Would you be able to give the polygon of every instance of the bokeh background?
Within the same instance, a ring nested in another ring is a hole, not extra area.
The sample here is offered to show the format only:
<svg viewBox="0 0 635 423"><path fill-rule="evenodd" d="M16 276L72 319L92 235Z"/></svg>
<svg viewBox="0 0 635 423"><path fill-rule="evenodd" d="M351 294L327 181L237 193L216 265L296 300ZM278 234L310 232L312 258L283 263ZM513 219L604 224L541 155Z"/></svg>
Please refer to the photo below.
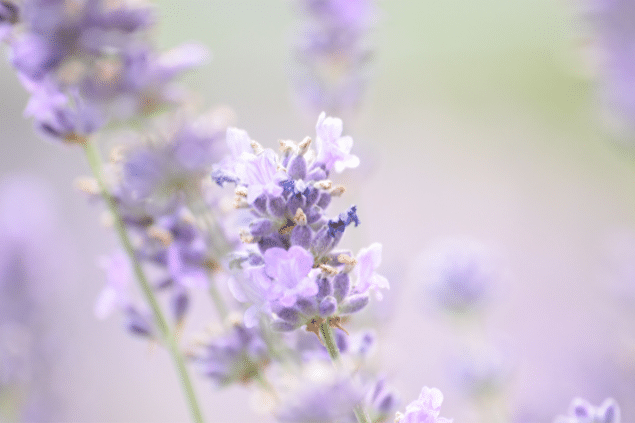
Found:
<svg viewBox="0 0 635 423"><path fill-rule="evenodd" d="M358 111L344 122L344 132L353 136L362 165L339 179L350 188L341 203L357 203L362 226L348 232L342 244L355 249L379 240L385 248L381 272L390 278L391 290L383 302L360 318L361 323L381 320L379 346L373 361L401 393L402 407L417 397L423 385L439 387L446 395L441 414L461 422L487 422L447 368L449 360L472 330L502 351L509 370L500 402L509 422L546 423L567 410L571 398L581 395L596 405L610 395L620 402L624 422L635 422L635 155L635 136L621 131L600 102L600 74L592 47L594 35L584 2L548 0L488 1L445 0L412 2L380 1L375 27L369 39L374 48L368 87ZM0 191L3 228L31 227L37 252L29 256L38 270L28 281L31 290L40 294L34 304L38 335L50 350L43 372L48 387L39 394L51 408L56 421L101 422L185 422L188 415L170 359L163 351L124 332L118 315L101 322L94 317L94 303L105 282L97 258L116 247L116 237L101 225L101 209L72 188L75 177L89 173L82 151L40 141L22 115L27 98L8 63L0 63L2 150L0 157ZM156 32L164 48L195 39L209 46L214 60L184 80L200 94L204 106L228 105L236 112L236 124L265 146L275 147L279 138L299 139L313 134L316 117L299 108L289 83L295 17L289 1L199 0L172 2L157 2L163 22ZM477 326L464 325L432 310L415 263L419 253L446 237L478 239L497 252L502 277ZM207 381L195 374L195 386L209 422L272 421L251 411L254 392L241 386L218 392ZM34 184L44 199L39 203L23 198L15 187ZM185 337L204 326L191 318ZM203 304L197 304L197 317L213 318ZM30 222L44 220L44 230Z"/></svg>

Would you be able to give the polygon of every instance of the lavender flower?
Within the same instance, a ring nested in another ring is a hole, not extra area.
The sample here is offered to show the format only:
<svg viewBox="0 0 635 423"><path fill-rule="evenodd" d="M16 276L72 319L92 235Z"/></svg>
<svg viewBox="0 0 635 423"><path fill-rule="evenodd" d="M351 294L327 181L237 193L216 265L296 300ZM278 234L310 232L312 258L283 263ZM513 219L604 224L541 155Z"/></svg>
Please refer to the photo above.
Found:
<svg viewBox="0 0 635 423"><path fill-rule="evenodd" d="M620 408L614 399L610 398L606 399L599 407L595 407L585 400L580 398L575 398L572 402L569 409L568 416L560 416L555 419L554 423L620 423Z"/></svg>
<svg viewBox="0 0 635 423"><path fill-rule="evenodd" d="M260 314L275 315L273 326L279 330L292 330L319 318L358 312L369 303L369 290L388 288L387 280L375 272L381 260L381 244L374 244L354 258L348 251L334 251L348 226L360 224L355 205L334 219L327 218L324 211L333 196L343 194L343 187L334 187L328 177L331 171L339 172L359 164L359 159L349 153L353 143L351 137L342 137L342 123L339 119L327 117L322 112L316 125L317 139L316 151L310 149L311 139L307 138L298 145L290 141L281 141L282 154L278 155L251 140L245 131L229 129L227 139L232 154L215 167L212 177L220 186L230 182L237 184L235 206L250 210L253 218L241 236L244 243L257 245L258 249L249 248L236 256L234 263L243 270L243 275L232 280L230 287L237 300L252 304L245 314L245 323L249 328L257 323ZM353 270L356 277L352 282L350 275Z"/></svg>
<svg viewBox="0 0 635 423"><path fill-rule="evenodd" d="M10 59L24 86L32 96L26 114L34 118L37 130L47 138L79 143L112 119L127 119L138 113L147 114L166 104L181 100L182 95L172 81L179 73L201 63L206 54L200 45L186 44L170 52L159 55L147 41L147 34L154 22L153 8L134 6L126 2L114 4L99 0L25 0L19 8L12 2L3 2L0 12L0 36L7 32L7 22L12 22L11 37L6 37L10 47Z"/></svg>
<svg viewBox="0 0 635 423"><path fill-rule="evenodd" d="M203 343L202 350L193 357L203 374L211 379L219 387L225 386L235 382L246 384L255 378L259 378L263 367L267 365L270 360L265 342L257 328L246 328L241 324L235 324L223 335Z"/></svg>
<svg viewBox="0 0 635 423"><path fill-rule="evenodd" d="M181 116L160 121L164 128L152 143L143 143L128 147L117 147L112 156L111 174L113 181L112 196L125 225L135 240L135 252L137 259L145 265L147 270L153 270L151 281L157 290L169 291L172 313L177 321L182 320L189 307L189 292L193 289L203 289L209 286L211 272L219 269L219 264L229 245L229 241L223 237L223 228L211 224L213 218L206 215L197 217L191 208L198 205L200 213L212 213L207 207L207 201L212 206L216 205L214 195L208 195L208 186L202 182L222 150L226 112L213 111L205 115L195 118ZM126 313L138 334L143 326L143 313L125 297L127 279L119 269L127 267L121 257L110 265L112 277L98 304L97 314L105 318L115 302Z"/></svg>
<svg viewBox="0 0 635 423"><path fill-rule="evenodd" d="M364 394L362 389L354 384L350 379L336 379L331 381L307 384L280 406L275 416L283 423L352 423L356 421L352 408L363 399Z"/></svg>
<svg viewBox="0 0 635 423"><path fill-rule="evenodd" d="M428 388L426 385L422 390L418 399L414 401L407 406L404 414L398 412L394 423L452 423L453 420L439 417L441 405L443 401L443 394L437 388Z"/></svg>
<svg viewBox="0 0 635 423"><path fill-rule="evenodd" d="M314 113L323 110L340 114L356 107L366 83L363 71L371 56L370 48L365 44L365 38L376 15L373 1L367 0L357 0L342 2L335 0L296 0L295 4L303 18L299 26L294 52L295 65L293 82L300 98Z"/></svg>
<svg viewBox="0 0 635 423"><path fill-rule="evenodd" d="M633 55L632 44L635 37L635 8L632 2L625 0L617 0L615 1L603 1L593 2L591 7L584 11L594 27L596 43L600 53L599 74L598 82L600 99L607 112L610 122L616 124L617 128L631 134L635 129L635 68L633 64Z"/></svg>
<svg viewBox="0 0 635 423"><path fill-rule="evenodd" d="M0 421L52 421L56 419L55 413L60 404L52 384L52 361L59 352L53 348L54 340L51 335L53 327L45 320L46 308L56 304L54 289L64 286L64 281L74 276L69 263L73 261L63 232L60 228L56 218L56 211L49 187L42 182L29 177L13 177L4 179L0 185L0 411Z"/></svg>
<svg viewBox="0 0 635 423"><path fill-rule="evenodd" d="M425 287L440 308L453 312L465 313L478 309L485 302L500 278L500 272L490 248L479 242L468 240L449 239L432 248L421 253L415 265L414 271L415 277L423 282Z"/></svg>

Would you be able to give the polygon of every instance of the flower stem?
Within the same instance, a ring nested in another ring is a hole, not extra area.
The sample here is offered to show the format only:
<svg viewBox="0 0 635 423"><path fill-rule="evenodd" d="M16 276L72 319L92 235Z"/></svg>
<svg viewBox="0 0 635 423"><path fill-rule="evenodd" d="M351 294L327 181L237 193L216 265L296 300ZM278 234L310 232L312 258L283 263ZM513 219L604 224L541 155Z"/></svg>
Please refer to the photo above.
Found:
<svg viewBox="0 0 635 423"><path fill-rule="evenodd" d="M87 159L94 176L97 180L103 197L114 219L114 225L124 248L131 262L138 283L150 307L157 327L164 342L167 346L173 359L190 409L192 420L197 423L203 423L203 418L194 391L193 387L185 366L183 356L162 312L158 302L141 266L135 255L134 248L126 230L125 226L114 199L111 195L103 179L101 161L98 149L90 140L85 140L84 147Z"/></svg>
<svg viewBox="0 0 635 423"><path fill-rule="evenodd" d="M337 345L332 329L327 318L320 326L320 331L324 339L324 342L333 364L338 371L343 370L343 364L338 346ZM361 402L354 406L353 410L357 419L358 423L371 423L370 419Z"/></svg>

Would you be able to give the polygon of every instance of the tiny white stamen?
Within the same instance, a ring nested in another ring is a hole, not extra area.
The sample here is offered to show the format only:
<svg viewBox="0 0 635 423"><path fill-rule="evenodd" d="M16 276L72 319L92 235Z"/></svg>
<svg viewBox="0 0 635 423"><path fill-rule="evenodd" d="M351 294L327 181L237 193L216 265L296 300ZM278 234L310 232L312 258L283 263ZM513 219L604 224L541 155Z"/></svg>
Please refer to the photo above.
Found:
<svg viewBox="0 0 635 423"><path fill-rule="evenodd" d="M150 226L147 231L149 237L158 241L162 243L166 247L170 245L173 241L173 237L171 233L167 230L158 226Z"/></svg>
<svg viewBox="0 0 635 423"><path fill-rule="evenodd" d="M338 270L335 268L331 266L324 264L320 264L319 267L321 270L329 276L333 276L338 274Z"/></svg>
<svg viewBox="0 0 635 423"><path fill-rule="evenodd" d="M250 144L256 155L260 155L264 150L264 149L261 144L254 140L253 141L252 139Z"/></svg>
<svg viewBox="0 0 635 423"><path fill-rule="evenodd" d="M293 220L297 225L299 225L303 226L307 224L307 219L306 215L301 208L298 208L294 217Z"/></svg>
<svg viewBox="0 0 635 423"><path fill-rule="evenodd" d="M346 189L343 185L339 185L334 187L333 187L329 193L330 195L334 197L338 197L345 193Z"/></svg>
<svg viewBox="0 0 635 423"><path fill-rule="evenodd" d="M314 182L314 187L318 189L322 189L327 190L331 189L332 185L332 181L328 180L322 180L315 183Z"/></svg>
<svg viewBox="0 0 635 423"><path fill-rule="evenodd" d="M233 202L233 207L237 209L244 208L248 208L249 206L248 202L246 201L244 197L238 196L236 196Z"/></svg>
<svg viewBox="0 0 635 423"><path fill-rule="evenodd" d="M98 183L96 179L91 177L77 177L74 182L74 187L79 190L85 193L92 195L99 195L101 191Z"/></svg>
<svg viewBox="0 0 635 423"><path fill-rule="evenodd" d="M241 242L248 244L253 243L255 241L253 236L245 229L241 229L239 233L239 235Z"/></svg>
<svg viewBox="0 0 635 423"><path fill-rule="evenodd" d="M307 136L303 140L298 146L299 150L298 155L302 156L308 151L310 146L312 142L311 138Z"/></svg>
<svg viewBox="0 0 635 423"><path fill-rule="evenodd" d="M280 151L283 153L290 152L294 153L297 149L297 147L293 141L291 140L281 140L283 139L279 140L280 146Z"/></svg>
<svg viewBox="0 0 635 423"><path fill-rule="evenodd" d="M247 187L243 186L239 186L235 188L235 194L238 196L243 197L247 197L248 193Z"/></svg>

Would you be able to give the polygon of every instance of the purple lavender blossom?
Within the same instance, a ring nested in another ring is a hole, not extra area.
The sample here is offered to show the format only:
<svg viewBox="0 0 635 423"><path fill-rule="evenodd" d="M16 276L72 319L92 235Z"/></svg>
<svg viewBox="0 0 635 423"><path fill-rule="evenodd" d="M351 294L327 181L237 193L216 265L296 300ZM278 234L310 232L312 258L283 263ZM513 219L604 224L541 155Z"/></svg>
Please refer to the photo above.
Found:
<svg viewBox="0 0 635 423"><path fill-rule="evenodd" d="M471 240L448 239L440 244L421 253L414 266L414 277L423 282L425 287L440 308L453 312L465 313L475 310L485 302L500 278L500 270L490 249L480 242Z"/></svg>
<svg viewBox="0 0 635 423"><path fill-rule="evenodd" d="M615 400L611 398L606 399L599 407L595 407L585 400L581 398L575 398L570 405L567 416L560 416L555 419L554 423L621 423L620 409Z"/></svg>
<svg viewBox="0 0 635 423"><path fill-rule="evenodd" d="M599 79L600 99L606 109L609 121L617 126L619 130L624 130L631 135L635 129L635 74L634 55L632 45L635 38L635 7L631 1L625 0L596 1L586 12L594 27L596 39L600 54L599 73Z"/></svg>
<svg viewBox="0 0 635 423"><path fill-rule="evenodd" d="M245 323L249 328L257 323L261 314L275 317L272 326L278 330L293 330L315 319L358 312L368 304L370 289L388 288L388 281L374 272L381 262L381 244L375 244L361 251L356 259L350 252L334 250L349 226L360 224L355 205L335 218L328 218L324 215L332 197L344 193L343 187L334 187L328 176L332 170L339 171L359 165L358 158L350 154L352 139L342 136L342 121L335 118L327 118L321 113L316 128L318 135L317 152L311 149L311 139L307 138L299 144L288 141L281 141L282 154L278 155L252 141L245 131L229 128L227 138L231 155L215 167L212 177L220 186L232 181L236 186L236 206L250 211L253 217L247 229L243 231L241 237L244 242L255 246L237 254L233 262L243 270L243 275L233 278L229 286L237 300L251 304L245 315Z"/></svg>
<svg viewBox="0 0 635 423"><path fill-rule="evenodd" d="M366 44L365 39L375 16L374 2L367 0L356 0L343 2L335 0L296 0L296 5L303 18L299 25L297 38L294 50L294 58L296 62L293 81L298 95L312 112L323 110L339 114L355 108L359 101L365 85L366 79L364 72L371 55L370 49Z"/></svg>
<svg viewBox="0 0 635 423"><path fill-rule="evenodd" d="M309 384L284 402L275 415L281 422L288 423L352 423L356 421L353 411L354 406L363 400L364 390L357 386L349 379L340 379L332 381Z"/></svg>
<svg viewBox="0 0 635 423"><path fill-rule="evenodd" d="M57 221L51 189L44 182L28 177L10 177L0 182L0 398L0 421L55 421L56 408L61 407L52 383L52 361L59 352L51 346L55 344L51 336L54 329L45 317L48 308L56 302L54 290L64 285L64 281L74 277L72 270L73 256L70 252L67 240Z"/></svg>
<svg viewBox="0 0 635 423"><path fill-rule="evenodd" d="M441 405L443 401L443 395L440 390L433 388L428 388L426 385L422 390L418 399L414 401L407 406L404 414L398 412L395 421L397 423L452 423L453 420L441 417L439 417Z"/></svg>
<svg viewBox="0 0 635 423"><path fill-rule="evenodd" d="M13 3L3 2L0 11L0 38L8 31L6 22L16 24L11 27L12 37L8 38L11 60L24 86L33 97L26 113L34 118L36 129L47 138L78 143L113 119L127 119L139 113L145 115L157 110L165 104L182 101L182 93L172 81L179 73L201 63L207 57L202 46L193 44L186 44L161 55L147 42L146 37L154 22L154 10L149 7L142 7L97 0L72 1L64 0L26 0L20 5L19 16Z"/></svg>
<svg viewBox="0 0 635 423"><path fill-rule="evenodd" d="M204 342L201 349L193 358L204 375L209 378L219 387L225 386L235 382L246 384L256 378L261 377L260 373L270 360L266 344L257 328L246 328L240 324L234 324L226 333L219 337Z"/></svg>

